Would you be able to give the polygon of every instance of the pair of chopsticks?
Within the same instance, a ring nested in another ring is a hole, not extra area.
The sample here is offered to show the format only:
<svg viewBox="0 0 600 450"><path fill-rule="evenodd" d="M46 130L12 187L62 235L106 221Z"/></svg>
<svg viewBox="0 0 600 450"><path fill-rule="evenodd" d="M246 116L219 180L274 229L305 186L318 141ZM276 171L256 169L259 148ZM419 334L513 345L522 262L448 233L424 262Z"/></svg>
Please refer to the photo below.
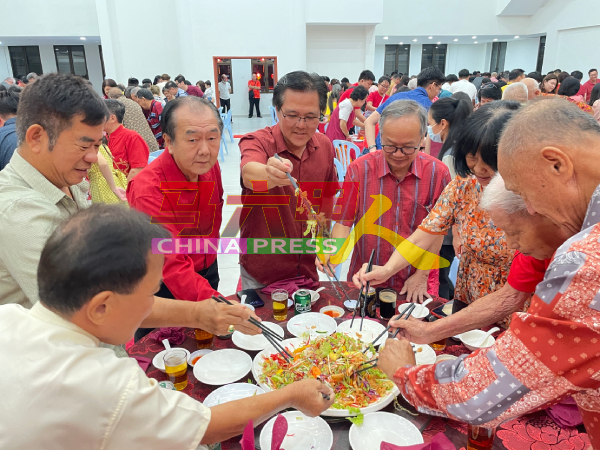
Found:
<svg viewBox="0 0 600 450"><path fill-rule="evenodd" d="M400 314L393 319L394 321L399 320L406 314L405 320L408 320L412 313L416 307L416 303L413 303L408 307ZM365 354L371 345L375 346L375 343L391 329L391 325L388 324L386 328L380 335L376 337L374 341L361 353ZM391 337L392 339L396 337L398 333L401 328L397 328L393 335Z"/></svg>
<svg viewBox="0 0 600 450"><path fill-rule="evenodd" d="M362 363L362 365L367 365L369 365L360 369L354 372L354 374L358 374L360 373L374 368L377 367L378 358L375 358L375 359ZM367 364L372 364L370 365Z"/></svg>
<svg viewBox="0 0 600 450"><path fill-rule="evenodd" d="M357 310L360 306L361 310L361 318L360 331L362 331L363 322L365 313L365 307L367 295L370 287L370 280L366 285L366 290L363 292L364 285L361 285L361 289L359 294L358 303L355 310L351 321L350 328L352 328L356 313ZM371 272L372 268L375 249L373 249L371 253L368 265L366 272L367 273ZM364 300L361 302L361 298Z"/></svg>
<svg viewBox="0 0 600 450"><path fill-rule="evenodd" d="M327 268L325 268L324 272L331 283L333 287L335 293L339 300L342 301L342 299L335 284L327 271L328 267L331 272L335 280L338 284L344 294L346 298L346 300L350 300L347 293L344 288L340 281L335 274L335 271L329 260L327 262Z"/></svg>
<svg viewBox="0 0 600 450"><path fill-rule="evenodd" d="M267 340L281 355L286 361L290 362L290 360L293 360L293 356L283 347L278 342L283 340L283 338L268 328L252 317L248 321L262 330L262 334ZM225 303L229 305L234 305L222 296L217 297L213 295L212 299L220 303Z"/></svg>

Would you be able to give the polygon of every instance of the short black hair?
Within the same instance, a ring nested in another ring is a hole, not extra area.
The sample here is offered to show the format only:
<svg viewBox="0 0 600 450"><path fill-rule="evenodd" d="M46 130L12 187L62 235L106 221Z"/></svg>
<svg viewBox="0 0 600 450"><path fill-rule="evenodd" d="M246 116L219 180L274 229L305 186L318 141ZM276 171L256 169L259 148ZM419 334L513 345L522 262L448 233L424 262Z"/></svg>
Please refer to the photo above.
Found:
<svg viewBox="0 0 600 450"><path fill-rule="evenodd" d="M445 82L445 77L442 71L436 67L427 67L420 72L417 77L417 86L425 88L434 82L441 85Z"/></svg>
<svg viewBox="0 0 600 450"><path fill-rule="evenodd" d="M58 137L64 130L69 129L72 125L73 118L77 115L83 116L83 123L90 126L96 126L105 122L108 117L108 112L102 99L94 89L89 81L80 77L64 73L49 73L42 76L21 93L17 115L16 130L19 142L24 142L27 130L33 125L37 124L43 127L49 137L49 150L52 150Z"/></svg>
<svg viewBox="0 0 600 450"><path fill-rule="evenodd" d="M373 82L375 82L375 76L372 71L368 70L364 70L360 73L359 77L359 81L362 80L369 80Z"/></svg>
<svg viewBox="0 0 600 450"><path fill-rule="evenodd" d="M479 101L483 98L488 98L494 100L494 101L502 99L502 92L501 87L499 82L495 83L493 82L489 82L482 86L478 93Z"/></svg>
<svg viewBox="0 0 600 450"><path fill-rule="evenodd" d="M212 85L210 80L206 80L205 83L205 85L210 87Z"/></svg>
<svg viewBox="0 0 600 450"><path fill-rule="evenodd" d="M164 87L165 89L178 88L178 85L173 81L168 81L165 85Z"/></svg>
<svg viewBox="0 0 600 450"><path fill-rule="evenodd" d="M190 86L192 85L191 81L190 81L186 79L184 82L186 85Z"/></svg>
<svg viewBox="0 0 600 450"><path fill-rule="evenodd" d="M322 76L322 79L326 82L330 82L330 78L327 76Z"/></svg>
<svg viewBox="0 0 600 450"><path fill-rule="evenodd" d="M581 83L576 78L569 76L563 80L558 91L558 95L564 95L568 97L574 96L578 93L581 88Z"/></svg>
<svg viewBox="0 0 600 450"><path fill-rule="evenodd" d="M369 94L368 90L364 87L364 86L360 85L353 89L350 95L350 98L355 101L359 100L363 100L366 99Z"/></svg>
<svg viewBox="0 0 600 450"><path fill-rule="evenodd" d="M493 102L483 105L476 111L464 120L462 129L458 136L453 149L455 170L458 175L465 177L472 175L466 161L467 155L475 155L479 153L484 163L497 172L497 162L498 144L504 127L507 122L521 106L521 102L503 100Z"/></svg>
<svg viewBox="0 0 600 450"><path fill-rule="evenodd" d="M543 81L543 77L540 72L534 71L535 72L531 72L526 76L529 78L535 79L538 83L541 83Z"/></svg>
<svg viewBox="0 0 600 450"><path fill-rule="evenodd" d="M320 111L325 111L327 106L327 97L328 89L325 83L319 75L315 73L310 73L303 71L294 71L288 73L279 79L273 90L273 94L272 103L276 110L280 111L283 105L285 91L289 89L298 92L315 92L318 94Z"/></svg>
<svg viewBox="0 0 600 450"><path fill-rule="evenodd" d="M579 81L581 81L583 78L583 74L581 71L577 70L571 72L571 76L575 78Z"/></svg>
<svg viewBox="0 0 600 450"><path fill-rule="evenodd" d="M508 79L511 81L515 80L524 75L525 71L521 69L512 69L514 70L510 71Z"/></svg>
<svg viewBox="0 0 600 450"><path fill-rule="evenodd" d="M154 100L154 96L150 90L145 88L142 88L137 91L136 96L139 98L143 98L149 100Z"/></svg>
<svg viewBox="0 0 600 450"><path fill-rule="evenodd" d="M450 75L446 76L446 82L450 83L458 81L458 79L457 75L453 74L448 74Z"/></svg>
<svg viewBox="0 0 600 450"><path fill-rule="evenodd" d="M139 85L139 80L136 78L133 77L128 79L128 86L138 87Z"/></svg>
<svg viewBox="0 0 600 450"><path fill-rule="evenodd" d="M150 78L146 78L142 80L142 84L152 84L152 80L148 79Z"/></svg>
<svg viewBox="0 0 600 450"><path fill-rule="evenodd" d="M595 71L596 72L598 72L598 70L594 68L593 68L588 71L588 75Z"/></svg>
<svg viewBox="0 0 600 450"><path fill-rule="evenodd" d="M224 125L219 112L216 108L213 103L203 98L192 96L177 97L167 103L161 115L161 128L164 135L168 135L171 140L174 141L176 134L176 110L183 106L187 105L191 108L199 110L204 107L209 108L215 115L221 136L222 134Z"/></svg>
<svg viewBox="0 0 600 450"><path fill-rule="evenodd" d="M112 79L108 79L108 78L103 80L101 87L102 94L104 94L106 85L112 87L110 88L117 87L117 83Z"/></svg>
<svg viewBox="0 0 600 450"><path fill-rule="evenodd" d="M387 76L383 75L385 76L381 76L378 81L378 84L380 84L387 81L389 83L391 83L391 78Z"/></svg>
<svg viewBox="0 0 600 450"><path fill-rule="evenodd" d="M349 79L347 77L343 77L340 81L342 82L340 83L349 83Z"/></svg>
<svg viewBox="0 0 600 450"><path fill-rule="evenodd" d="M393 79L400 79L401 77L401 75L396 72L393 72L390 78Z"/></svg>
<svg viewBox="0 0 600 450"><path fill-rule="evenodd" d="M57 227L46 243L42 251L38 267L37 277L40 301L51 310L69 316L77 312L96 295L102 292L109 291L124 295L131 294L147 274L149 258L153 238L170 238L170 233L160 226L151 223L150 218L141 212L118 205L94 204L89 208L79 211Z"/></svg>
<svg viewBox="0 0 600 450"><path fill-rule="evenodd" d="M156 75L153 82L153 85L157 85L158 84L161 77L160 75Z"/></svg>
<svg viewBox="0 0 600 450"><path fill-rule="evenodd" d="M185 77L182 75L177 75L179 76L175 77L174 82L179 83L184 83L185 81Z"/></svg>
<svg viewBox="0 0 600 450"><path fill-rule="evenodd" d="M468 69L463 69L458 72L458 77L460 78L464 78L469 77L470 73Z"/></svg>
<svg viewBox="0 0 600 450"><path fill-rule="evenodd" d="M7 89L0 91L0 115L4 120L17 114L19 99L22 89L16 85L12 85Z"/></svg>
<svg viewBox="0 0 600 450"><path fill-rule="evenodd" d="M122 103L115 99L106 99L105 102L107 108L110 115L115 115L118 122L122 124L124 119L125 111L125 107Z"/></svg>

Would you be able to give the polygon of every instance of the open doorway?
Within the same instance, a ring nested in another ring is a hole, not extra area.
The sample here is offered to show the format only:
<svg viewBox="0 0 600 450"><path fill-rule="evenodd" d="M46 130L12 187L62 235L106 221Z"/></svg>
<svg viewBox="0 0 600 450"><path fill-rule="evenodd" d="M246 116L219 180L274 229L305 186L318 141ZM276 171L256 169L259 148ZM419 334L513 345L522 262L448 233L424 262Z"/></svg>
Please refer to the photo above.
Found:
<svg viewBox="0 0 600 450"><path fill-rule="evenodd" d="M252 56L237 57L225 56L214 56L213 63L217 107L221 107L220 83L222 74L226 76L231 86L231 92L228 97L233 116L241 116L248 115L249 108L248 83L252 78L252 74L256 74L260 84L260 98L261 114L268 117L268 107L272 102L272 95L273 89L278 80L277 63L277 57L271 56L258 57Z"/></svg>

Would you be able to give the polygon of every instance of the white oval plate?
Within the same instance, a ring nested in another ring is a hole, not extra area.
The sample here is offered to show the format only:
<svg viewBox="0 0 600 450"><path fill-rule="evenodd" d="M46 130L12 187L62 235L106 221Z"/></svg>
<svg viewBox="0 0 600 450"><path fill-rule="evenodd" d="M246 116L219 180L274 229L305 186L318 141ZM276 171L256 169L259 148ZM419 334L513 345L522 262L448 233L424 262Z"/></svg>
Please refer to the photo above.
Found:
<svg viewBox="0 0 600 450"><path fill-rule="evenodd" d="M353 338L357 339L366 344L372 343L374 339L382 333L386 329L383 325L375 321L364 318L362 330L360 332L360 326L361 318L357 316L354 320L352 328L349 327L353 320L344 321L337 326L337 333L343 333ZM387 338L385 334L374 345L381 345Z"/></svg>
<svg viewBox="0 0 600 450"><path fill-rule="evenodd" d="M424 443L423 438L417 427L411 423L406 419L395 414L384 412L376 412L365 415L363 424L358 426L353 424L350 429L349 434L349 441L353 450L379 450L382 442L386 442L400 446L409 446Z"/></svg>
<svg viewBox="0 0 600 450"><path fill-rule="evenodd" d="M263 334L252 336L244 334L238 331L234 331L232 338L232 342L239 348L249 351L259 351L265 349L269 345L269 341L265 338ZM284 336L284 330L277 324L270 322L263 321L262 324L283 338Z"/></svg>
<svg viewBox="0 0 600 450"><path fill-rule="evenodd" d="M307 332L313 337L325 337L334 333L337 328L337 324L333 318L319 313L312 312L296 315L288 321L287 326L288 331L294 336L300 337Z"/></svg>
<svg viewBox="0 0 600 450"><path fill-rule="evenodd" d="M422 306L421 304L417 304L410 316L416 319L420 319L424 318L428 316L430 312L428 306ZM411 303L405 303L398 306L398 314L404 313L408 307L410 307Z"/></svg>
<svg viewBox="0 0 600 450"><path fill-rule="evenodd" d="M248 383L236 383L230 384L221 387L212 392L208 395L203 403L207 407L211 407L237 400L251 397L266 393L263 389L256 385Z"/></svg>
<svg viewBox="0 0 600 450"><path fill-rule="evenodd" d="M165 373L164 359L163 359L165 355L167 350L163 350L154 356L152 363L156 368ZM172 349L178 349L183 350L187 353L186 361L188 361L190 356L190 352L186 349L177 347L172 347Z"/></svg>
<svg viewBox="0 0 600 450"><path fill-rule="evenodd" d="M253 375L259 386L267 392L274 390L269 385L260 381L262 373L262 366L264 359L268 356L277 352L274 347L270 346L257 354L253 361L252 368ZM361 409L361 413L365 414L381 410L390 404L400 393L399 389L395 386L388 395L380 399L379 401ZM296 338L293 338L282 341L281 345L290 352L305 345L304 339ZM346 417L354 415L347 410L343 410L330 408L322 413L323 416L340 417Z"/></svg>
<svg viewBox="0 0 600 450"><path fill-rule="evenodd" d="M193 373L197 380L208 385L225 385L239 380L250 372L252 365L252 360L249 355L242 351L233 349L225 349L212 352L208 354L199 360L193 369Z"/></svg>
<svg viewBox="0 0 600 450"><path fill-rule="evenodd" d="M288 423L288 430L281 447L287 450L330 450L333 443L333 434L331 428L322 418L318 417L311 418L298 411L290 411L282 413ZM260 447L263 449L271 449L273 428L277 415L265 424L260 435Z"/></svg>

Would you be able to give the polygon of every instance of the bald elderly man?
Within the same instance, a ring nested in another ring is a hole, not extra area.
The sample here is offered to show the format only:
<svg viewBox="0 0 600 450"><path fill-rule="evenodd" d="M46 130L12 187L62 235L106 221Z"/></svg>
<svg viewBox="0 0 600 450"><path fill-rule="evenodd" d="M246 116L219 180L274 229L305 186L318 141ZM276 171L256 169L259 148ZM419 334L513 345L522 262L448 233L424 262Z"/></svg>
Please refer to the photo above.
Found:
<svg viewBox="0 0 600 450"><path fill-rule="evenodd" d="M520 81L516 83L512 83L506 86L503 92L502 100L512 100L524 103L528 101L528 89L526 85Z"/></svg>
<svg viewBox="0 0 600 450"><path fill-rule="evenodd" d="M526 78L521 81L527 88L528 94L528 100L530 101L541 95L541 92L539 84L535 79L531 78Z"/></svg>
<svg viewBox="0 0 600 450"><path fill-rule="evenodd" d="M413 343L426 344L450 337L468 331L491 325L517 312L526 310L530 299L537 285L543 278L552 256L558 247L569 237L562 229L547 218L538 214L530 215L522 198L505 189L501 175L496 175L483 192L480 207L489 212L495 225L505 231L508 247L516 250L507 281L502 288L472 303L466 308L446 318L432 322L425 322L417 319L392 321L391 324L402 328L401 334Z"/></svg>
<svg viewBox="0 0 600 450"><path fill-rule="evenodd" d="M600 156L600 125L587 113L563 99L531 103L516 113L507 125L499 145L498 166L508 189L524 198L529 212L544 215L568 232L571 237L556 252L542 282L537 287L528 312L515 314L509 329L498 338L492 347L437 364L416 367L410 342L405 339L388 340L379 357L378 365L399 387L406 398L421 411L446 415L468 423L492 427L515 417L545 408L571 394L579 406L592 447L600 447L600 165L594 163Z"/></svg>

